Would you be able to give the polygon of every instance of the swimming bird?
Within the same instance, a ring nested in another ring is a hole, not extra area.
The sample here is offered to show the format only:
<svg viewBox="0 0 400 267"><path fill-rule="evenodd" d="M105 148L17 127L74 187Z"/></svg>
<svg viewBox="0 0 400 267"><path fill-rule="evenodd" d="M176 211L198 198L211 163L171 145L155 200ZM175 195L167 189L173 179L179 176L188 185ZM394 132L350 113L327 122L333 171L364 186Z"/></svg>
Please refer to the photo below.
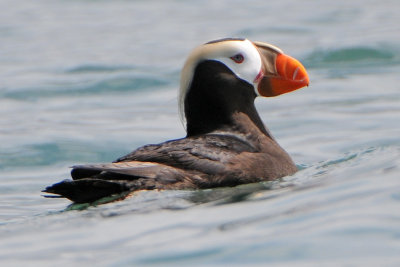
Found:
<svg viewBox="0 0 400 267"><path fill-rule="evenodd" d="M309 80L306 70L300 62L282 52L282 50L270 44L238 38L225 38L206 43L194 49L186 61L182 70L178 100L181 118L186 128L186 137L157 144L145 145L111 163L81 165L73 166L71 172L72 180L65 180L48 187L43 192L52 193L79 203L92 202L108 196L141 190L164 189L198 189L229 186L277 179L294 173L298 170L289 155L279 145L264 125L253 103L258 96L271 97L289 92L309 85Z"/></svg>

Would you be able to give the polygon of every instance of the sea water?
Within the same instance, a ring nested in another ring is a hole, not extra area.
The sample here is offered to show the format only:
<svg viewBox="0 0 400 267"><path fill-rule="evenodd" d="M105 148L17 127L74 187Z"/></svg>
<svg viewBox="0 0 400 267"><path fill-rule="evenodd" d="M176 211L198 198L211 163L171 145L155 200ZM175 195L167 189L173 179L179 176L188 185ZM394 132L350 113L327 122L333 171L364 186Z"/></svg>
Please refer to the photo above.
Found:
<svg viewBox="0 0 400 267"><path fill-rule="evenodd" d="M398 1L292 1L288 0L274 1L105 1L4 1L0 2L0 176L0 265L5 266L97 265L102 266L187 265L267 265L398 266L400 262L400 85L400 5ZM69 178L70 165L111 161L142 145L185 136L185 132L179 121L176 97L181 67L190 50L202 43L224 37L241 37L272 43L304 63L311 80L309 87L276 98L258 99L256 104L262 118L275 137L294 159L299 169L295 175L271 182L196 191L139 191L126 200L100 205L72 205L67 199L45 199L41 192L47 185Z"/></svg>

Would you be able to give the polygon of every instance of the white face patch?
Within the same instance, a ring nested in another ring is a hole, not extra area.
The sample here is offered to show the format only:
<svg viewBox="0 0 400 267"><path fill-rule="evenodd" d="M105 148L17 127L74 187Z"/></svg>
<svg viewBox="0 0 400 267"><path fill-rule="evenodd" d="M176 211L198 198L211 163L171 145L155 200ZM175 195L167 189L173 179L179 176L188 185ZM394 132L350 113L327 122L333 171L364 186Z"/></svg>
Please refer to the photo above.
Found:
<svg viewBox="0 0 400 267"><path fill-rule="evenodd" d="M225 65L238 77L243 80L247 81L249 84L253 84L261 69L262 64L260 55L258 51L254 45L248 40L242 41L232 41L227 50L225 50L223 55L211 59L213 59L221 62ZM243 61L236 61L234 57L240 55L243 57Z"/></svg>
<svg viewBox="0 0 400 267"><path fill-rule="evenodd" d="M194 70L198 63L205 60L215 60L221 62L226 66L239 78L254 86L256 94L258 94L256 87L254 83L260 72L262 67L261 57L256 47L249 40L245 39L246 40L229 40L205 44L193 50L193 51L189 56L182 70L179 97L179 109L182 123L185 125L184 102L185 98L194 74Z"/></svg>

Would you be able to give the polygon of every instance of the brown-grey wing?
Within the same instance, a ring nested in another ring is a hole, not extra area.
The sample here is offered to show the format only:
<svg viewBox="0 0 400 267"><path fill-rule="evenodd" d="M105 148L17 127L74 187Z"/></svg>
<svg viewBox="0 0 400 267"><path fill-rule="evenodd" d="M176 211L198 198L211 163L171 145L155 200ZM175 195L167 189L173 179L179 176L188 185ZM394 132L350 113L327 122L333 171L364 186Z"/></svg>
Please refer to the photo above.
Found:
<svg viewBox="0 0 400 267"><path fill-rule="evenodd" d="M218 135L210 135L174 140L155 145L147 145L136 150L123 157L119 158L116 162L134 161L155 162L186 170L192 170L208 174L217 174L226 171L226 164L243 152L255 152L255 148L241 139L234 136Z"/></svg>

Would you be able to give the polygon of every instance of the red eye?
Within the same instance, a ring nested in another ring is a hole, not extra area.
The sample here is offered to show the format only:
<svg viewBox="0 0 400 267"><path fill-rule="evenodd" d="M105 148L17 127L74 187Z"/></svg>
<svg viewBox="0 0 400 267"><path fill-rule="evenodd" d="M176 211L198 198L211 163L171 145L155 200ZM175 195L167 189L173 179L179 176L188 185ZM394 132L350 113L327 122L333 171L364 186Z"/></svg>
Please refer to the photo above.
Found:
<svg viewBox="0 0 400 267"><path fill-rule="evenodd" d="M241 54L237 54L234 56L230 57L232 60L239 64L243 62L244 60L244 56Z"/></svg>

